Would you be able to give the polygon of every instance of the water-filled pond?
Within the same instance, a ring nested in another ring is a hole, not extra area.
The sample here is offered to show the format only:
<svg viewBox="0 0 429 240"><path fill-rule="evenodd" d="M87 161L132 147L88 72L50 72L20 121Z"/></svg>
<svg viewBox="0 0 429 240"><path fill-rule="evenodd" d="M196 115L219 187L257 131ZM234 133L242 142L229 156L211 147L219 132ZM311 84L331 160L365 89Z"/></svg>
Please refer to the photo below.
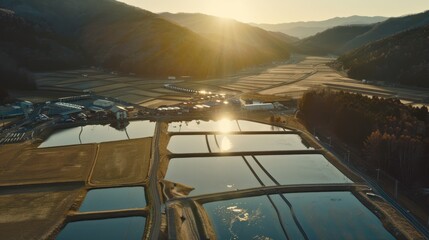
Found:
<svg viewBox="0 0 429 240"><path fill-rule="evenodd" d="M196 188L189 194L192 196L211 193L230 191L255 187L259 187L262 185L257 178L261 180L264 185L269 186L274 186L277 182L281 185L296 184L316 184L339 183L351 183L352 181L343 174L322 155L318 154L310 154L306 155L280 155L258 156L245 156L244 158L240 156L208 157L182 158L173 158L170 161L165 179L171 181L184 184ZM264 169L272 176L268 176L263 169Z"/></svg>
<svg viewBox="0 0 429 240"><path fill-rule="evenodd" d="M319 184L342 183L351 183L353 182L328 161L322 154L304 154L302 155L273 155L246 157L246 158L253 169L258 170L261 174L257 175L263 175L262 172L258 168L263 168L278 182L282 185L297 184ZM262 179L265 185L273 185L272 179L265 181Z"/></svg>
<svg viewBox="0 0 429 240"><path fill-rule="evenodd" d="M205 158L183 158L171 159L165 179L171 181L181 183L195 188L190 195L197 195L217 192L232 191L236 189L240 189L256 187L260 187L260 185L241 157L207 157Z"/></svg>
<svg viewBox="0 0 429 240"><path fill-rule="evenodd" d="M155 122L145 121L131 121L123 130L119 130L108 125L88 125L59 130L50 135L38 148L72 145L92 143L96 143L114 141L150 137L154 136Z"/></svg>
<svg viewBox="0 0 429 240"><path fill-rule="evenodd" d="M88 220L68 223L64 229L60 232L56 239L59 240L110 240L124 239L131 240L138 240L142 239L146 222L146 218L142 217L127 217L125 218L115 218L99 220Z"/></svg>
<svg viewBox="0 0 429 240"><path fill-rule="evenodd" d="M314 149L307 144L298 134L259 134L215 135L210 134L208 135L175 135L171 137L167 149L173 153L198 153L221 152L266 151L300 150Z"/></svg>
<svg viewBox="0 0 429 240"><path fill-rule="evenodd" d="M143 187L121 187L117 188L107 188L90 190L87 194L81 206L80 207L79 211L83 212L94 211L98 211L115 210L137 208L142 208L146 207L145 191Z"/></svg>
<svg viewBox="0 0 429 240"><path fill-rule="evenodd" d="M308 193L291 193L252 197L207 203L203 205L208 214L215 231L219 239L304 239L304 234L310 239L396 239L384 227L381 221L350 192L310 192Z"/></svg>
<svg viewBox="0 0 429 240"><path fill-rule="evenodd" d="M239 120L221 119L223 120L212 121L214 120L206 121L198 120L177 122L173 122L169 124L168 132L173 132L207 132L211 131L216 132L226 132L224 133L235 131L289 131L291 130L280 127L250 121L244 120Z"/></svg>

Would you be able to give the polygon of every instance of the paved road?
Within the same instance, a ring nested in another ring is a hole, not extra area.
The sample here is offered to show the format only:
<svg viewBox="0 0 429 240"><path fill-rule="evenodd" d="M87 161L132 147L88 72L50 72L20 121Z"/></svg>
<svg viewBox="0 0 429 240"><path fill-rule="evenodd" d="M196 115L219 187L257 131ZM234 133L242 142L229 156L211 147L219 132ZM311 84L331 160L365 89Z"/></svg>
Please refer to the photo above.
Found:
<svg viewBox="0 0 429 240"><path fill-rule="evenodd" d="M161 133L160 128L160 124L158 121L156 124L153 141L152 142L152 149L151 166L149 172L149 181L148 188L149 194L152 198L151 205L152 205L150 215L149 213L150 218L151 228L149 235L149 239L155 240L159 239L160 228L161 224L161 198L159 194L158 187L158 180L157 173L159 166L159 137Z"/></svg>

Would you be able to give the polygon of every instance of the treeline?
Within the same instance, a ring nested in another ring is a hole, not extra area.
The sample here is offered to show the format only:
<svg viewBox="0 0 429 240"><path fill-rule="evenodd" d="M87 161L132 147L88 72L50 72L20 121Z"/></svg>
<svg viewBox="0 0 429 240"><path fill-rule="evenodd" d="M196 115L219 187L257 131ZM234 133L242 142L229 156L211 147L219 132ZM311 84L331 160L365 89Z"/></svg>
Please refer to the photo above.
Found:
<svg viewBox="0 0 429 240"><path fill-rule="evenodd" d="M427 107L418 108L404 105L397 99L386 99L375 97L370 98L361 95L342 92L332 92L328 90L308 91L299 102L300 116L309 126L327 128L343 141L353 147L362 150L362 154L372 167L382 169L401 181L408 184L421 184L428 185L429 161L429 116Z"/></svg>

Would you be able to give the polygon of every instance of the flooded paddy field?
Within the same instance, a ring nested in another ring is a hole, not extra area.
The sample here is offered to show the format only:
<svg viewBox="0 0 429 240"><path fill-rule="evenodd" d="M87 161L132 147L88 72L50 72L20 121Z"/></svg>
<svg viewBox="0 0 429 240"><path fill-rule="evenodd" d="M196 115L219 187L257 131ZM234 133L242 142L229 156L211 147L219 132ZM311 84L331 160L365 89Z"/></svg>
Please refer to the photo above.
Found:
<svg viewBox="0 0 429 240"><path fill-rule="evenodd" d="M149 137L154 137L155 122L145 121L132 121L122 130L118 130L108 125L89 125L58 130L49 136L38 148L56 147L59 146L106 142Z"/></svg>
<svg viewBox="0 0 429 240"><path fill-rule="evenodd" d="M289 129L261 123L244 120L236 120L222 119L217 121L211 120L207 121L199 120L188 121L178 122L173 122L169 124L168 131L171 132L222 132L226 133L230 132L247 131L290 131Z"/></svg>
<svg viewBox="0 0 429 240"><path fill-rule="evenodd" d="M308 150L315 149L310 146L297 134L230 134L220 135L209 134L205 135L175 135L171 137L167 149L173 153L201 153L236 152L251 152L274 151L297 150Z"/></svg>
<svg viewBox="0 0 429 240"><path fill-rule="evenodd" d="M233 239L395 239L405 233L411 236L421 236L415 231L410 229L408 223L392 226L400 216L391 208L385 212L388 205L382 198L370 199L372 189L362 183L362 179L343 165L331 154L322 149L304 133L299 131L277 129L269 134L269 127L250 122L240 123L238 119L231 121L207 121L175 122L169 124L170 139L167 148L171 153L163 184L163 192L167 199L167 211L170 215L168 220L170 224L177 224L169 232L185 237L190 233L181 233L182 229L192 229L200 238ZM195 224L202 224L195 228L179 221L179 216L195 216ZM264 132L257 133L260 128ZM246 123L251 127L245 128Z"/></svg>
<svg viewBox="0 0 429 240"><path fill-rule="evenodd" d="M216 235L220 239L345 239L395 239L392 234L385 229L380 219L364 205L350 192L317 192L295 193L275 194L206 203L203 206L209 217Z"/></svg>
<svg viewBox="0 0 429 240"><path fill-rule="evenodd" d="M92 212L99 211L116 210L138 208L142 208L146 207L146 202L145 191L144 187L120 187L116 188L109 188L95 189L88 191L82 204L79 209L80 212Z"/></svg>
<svg viewBox="0 0 429 240"><path fill-rule="evenodd" d="M111 240L123 239L132 240L142 240L146 223L146 217L127 217L125 218L117 218L97 220L90 220L80 221L68 223L64 229L59 234L56 239L61 240L73 240L77 239L82 240L92 240L96 239Z"/></svg>
<svg viewBox="0 0 429 240"><path fill-rule="evenodd" d="M331 164L323 155L313 154L303 155L279 155L257 156L242 156L205 157L185 158L177 158L171 159L165 179L169 181L180 183L194 188L190 194L192 196L251 188L264 186L307 184L351 183L352 181Z"/></svg>
<svg viewBox="0 0 429 240"><path fill-rule="evenodd" d="M196 195L227 191L233 191L237 189L241 189L257 187L261 186L241 157L207 157L205 158L189 158L171 159L165 179L171 181L183 184L195 188L189 195Z"/></svg>

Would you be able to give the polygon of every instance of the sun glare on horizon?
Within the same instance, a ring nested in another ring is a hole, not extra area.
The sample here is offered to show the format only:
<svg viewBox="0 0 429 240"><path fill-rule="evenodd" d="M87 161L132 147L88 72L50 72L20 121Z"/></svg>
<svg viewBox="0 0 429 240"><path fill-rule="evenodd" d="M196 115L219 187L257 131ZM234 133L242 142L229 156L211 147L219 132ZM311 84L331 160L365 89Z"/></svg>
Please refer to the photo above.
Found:
<svg viewBox="0 0 429 240"><path fill-rule="evenodd" d="M211 2L209 10L210 9L211 9L214 15L228 19L235 19L234 15L239 17L237 18L247 18L251 16L251 14L249 14L250 10L247 5L242 2L243 1L229 1L225 2L221 1L222 2Z"/></svg>
<svg viewBox="0 0 429 240"><path fill-rule="evenodd" d="M396 17L412 13L417 13L429 9L429 1L420 0L398 1L381 0L369 2L364 0L347 2L339 0L324 0L320 1L308 0L272 0L268 1L250 0L183 0L179 1L165 0L150 1L132 0L117 0L157 13L167 12L176 13L202 13L249 23L280 23L302 21L320 21L335 17L344 17L356 15L365 16L373 16Z"/></svg>

